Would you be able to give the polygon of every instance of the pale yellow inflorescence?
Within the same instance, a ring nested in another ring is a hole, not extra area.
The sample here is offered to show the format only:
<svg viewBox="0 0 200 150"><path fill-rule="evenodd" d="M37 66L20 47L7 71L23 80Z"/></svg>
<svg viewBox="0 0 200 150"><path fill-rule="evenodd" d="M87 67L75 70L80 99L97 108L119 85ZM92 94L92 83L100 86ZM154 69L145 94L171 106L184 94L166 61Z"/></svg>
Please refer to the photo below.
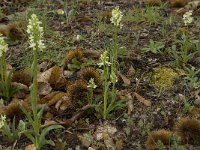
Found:
<svg viewBox="0 0 200 150"><path fill-rule="evenodd" d="M102 55L101 53L100 59L100 63L97 64L101 67L102 66L108 65L108 66L112 64L109 62L108 52L106 51L104 51Z"/></svg>
<svg viewBox="0 0 200 150"><path fill-rule="evenodd" d="M193 11L191 10L190 10L184 14L183 17L183 21L185 25L186 26L192 23L194 19L192 15Z"/></svg>
<svg viewBox="0 0 200 150"><path fill-rule="evenodd" d="M44 33L43 32L43 27L41 27L42 22L40 21L39 21L38 17L34 14L32 14L30 20L29 18L29 23L27 27L27 33L29 34L29 38L30 46L28 46L34 50L37 50L38 47L41 51L45 48L42 38Z"/></svg>
<svg viewBox="0 0 200 150"><path fill-rule="evenodd" d="M112 83L116 83L118 80L116 75L114 71L112 71L110 75L110 78Z"/></svg>
<svg viewBox="0 0 200 150"><path fill-rule="evenodd" d="M94 78L91 78L89 81L88 86L86 87L90 88L95 89L97 86L94 81Z"/></svg>
<svg viewBox="0 0 200 150"><path fill-rule="evenodd" d="M5 115L1 115L0 118L0 130L5 124L6 120L6 116Z"/></svg>
<svg viewBox="0 0 200 150"><path fill-rule="evenodd" d="M4 36L3 38L1 34L0 37L0 57L2 57L3 53L6 53L8 49L8 46L4 39Z"/></svg>
<svg viewBox="0 0 200 150"><path fill-rule="evenodd" d="M121 26L121 22L123 15L120 9L118 8L120 7L115 7L112 11L112 16L110 20L112 24L113 22L114 26L122 27Z"/></svg>

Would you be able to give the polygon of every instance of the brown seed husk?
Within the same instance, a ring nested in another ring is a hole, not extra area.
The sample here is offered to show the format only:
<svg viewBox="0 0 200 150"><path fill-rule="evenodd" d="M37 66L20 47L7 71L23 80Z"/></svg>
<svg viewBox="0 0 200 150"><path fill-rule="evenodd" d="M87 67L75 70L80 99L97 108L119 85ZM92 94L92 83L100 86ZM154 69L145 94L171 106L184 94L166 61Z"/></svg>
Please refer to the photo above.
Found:
<svg viewBox="0 0 200 150"><path fill-rule="evenodd" d="M197 119L193 118L182 118L176 123L175 128L175 130L178 136L180 136L181 140L186 143L193 144L200 144L200 123Z"/></svg>
<svg viewBox="0 0 200 150"><path fill-rule="evenodd" d="M159 141L162 142L163 146L169 146L171 137L173 136L172 132L167 130L162 129L160 130L154 131L150 133L147 139L146 144L146 149L150 150L154 150L158 149L158 145L157 145Z"/></svg>
<svg viewBox="0 0 200 150"><path fill-rule="evenodd" d="M93 78L96 85L100 85L102 81L101 82L101 78L100 74L95 68L91 67L86 67L88 68L84 68L80 70L79 75L80 79L81 79L87 82L88 83L91 78Z"/></svg>
<svg viewBox="0 0 200 150"><path fill-rule="evenodd" d="M30 74L29 74L24 70L17 70L19 71L15 71L13 74L12 78L12 82L15 82L23 84L29 87L30 86L32 82L32 78Z"/></svg>
<svg viewBox="0 0 200 150"><path fill-rule="evenodd" d="M54 66L52 69L52 71L50 77L48 81L53 89L55 90L59 90L64 91L67 83L67 81L64 77L62 68L61 68L58 66Z"/></svg>
<svg viewBox="0 0 200 150"><path fill-rule="evenodd" d="M77 80L75 83L69 86L67 91L68 95L71 100L73 104L77 104L78 101L80 101L84 102L87 98L87 94L88 90L87 85L83 80Z"/></svg>
<svg viewBox="0 0 200 150"><path fill-rule="evenodd" d="M83 62L84 61L84 57L83 50L79 48L74 50L70 50L65 54L64 65L64 69L66 69L68 64L72 63L72 60L75 59L80 62Z"/></svg>

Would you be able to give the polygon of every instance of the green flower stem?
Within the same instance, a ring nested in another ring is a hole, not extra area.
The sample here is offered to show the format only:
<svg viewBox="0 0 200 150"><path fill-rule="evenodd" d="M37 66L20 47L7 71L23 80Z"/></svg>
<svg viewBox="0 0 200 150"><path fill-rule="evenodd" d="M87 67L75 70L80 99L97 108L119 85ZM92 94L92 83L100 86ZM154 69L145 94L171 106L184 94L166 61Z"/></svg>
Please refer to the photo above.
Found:
<svg viewBox="0 0 200 150"><path fill-rule="evenodd" d="M189 61L190 57L189 53L188 53L190 45L190 42L188 33L183 33L183 43L181 49L182 47L182 63L187 63Z"/></svg>
<svg viewBox="0 0 200 150"><path fill-rule="evenodd" d="M0 77L2 83L3 79L3 62L1 58L0 59L0 64L1 68L0 66L0 71L1 75L0 73L1 77L0 75L1 79Z"/></svg>
<svg viewBox="0 0 200 150"><path fill-rule="evenodd" d="M115 75L117 72L117 65L118 51L119 47L118 46L118 35L117 37L119 29L119 28L115 26L115 31L113 37L113 46L111 50L110 57L111 65L111 69L110 71L112 72L109 72L109 67L106 63L103 67L103 71L104 85L104 104L103 119L107 119L107 117L110 111L110 109L113 105L116 99L116 86L115 88L116 82L113 82L112 85L112 94L111 101L108 106L108 99L109 89L109 85L108 78L110 74L112 74L113 71Z"/></svg>
<svg viewBox="0 0 200 150"><path fill-rule="evenodd" d="M6 57L5 52L3 55L4 59L3 57L4 65L4 73L5 77L4 75L5 85L5 90L6 94L5 94L8 101L10 97L9 94L9 86L8 81L7 70L6 61Z"/></svg>
<svg viewBox="0 0 200 150"><path fill-rule="evenodd" d="M37 52L38 51L34 50L34 56L33 67L32 65L33 69L32 67L33 71L32 69L33 77L33 83L31 93L32 107L34 118L37 116L37 107L36 109L37 101Z"/></svg>
<svg viewBox="0 0 200 150"><path fill-rule="evenodd" d="M115 28L115 32L114 30L113 41L114 39L113 43L114 45L112 51L113 63L112 61L113 67L112 69L115 69L113 70L115 73L116 69L117 62L118 52L118 48L119 50L118 43L118 35L117 37L119 29L116 25Z"/></svg>
<svg viewBox="0 0 200 150"><path fill-rule="evenodd" d="M25 109L23 109L33 129L34 130L25 130L24 133L33 143L36 148L36 150L40 150L42 146L48 144L52 145L55 143L51 140L46 140L45 137L49 132L50 131L54 129L62 128L62 126L58 125L52 125L46 128L42 129L41 126L42 116L43 112L43 108L40 110L38 110L37 103L38 98L38 94L37 71L37 64L38 66L37 57L37 53L39 50L43 50L45 47L42 39L43 35L43 27L39 26L42 24L34 13L31 15L31 19L29 19L29 24L27 27L27 32L29 35L29 39L30 45L29 47L33 49L33 55L34 55L32 67L32 71L33 83L31 87L31 105L33 114L33 118Z"/></svg>
<svg viewBox="0 0 200 150"><path fill-rule="evenodd" d="M34 120L33 121L33 125L34 131L36 135L35 136L35 145L37 150L41 149L40 148L40 140L39 142L40 130L41 126L37 115L37 89L38 91L37 86L38 86L37 83L37 50L34 50L34 57L32 69L33 77L33 83L31 92L31 96L32 108Z"/></svg>
<svg viewBox="0 0 200 150"><path fill-rule="evenodd" d="M117 84L113 83L112 88L112 100L110 104L111 105L115 102L116 98L116 89L115 85Z"/></svg>
<svg viewBox="0 0 200 150"><path fill-rule="evenodd" d="M89 101L89 104L93 104L93 88L89 88L89 99L88 97Z"/></svg>
<svg viewBox="0 0 200 150"><path fill-rule="evenodd" d="M112 52L113 58L111 62L112 62L111 68L111 72L114 72L116 75L117 71L117 64L118 52L119 48L118 43L118 35L117 37L119 29L116 25L115 27L115 32L113 37L114 41L113 42L114 44ZM113 104L116 98L116 87L115 89L116 82L111 83L113 84L112 87L112 98L111 105Z"/></svg>
<svg viewBox="0 0 200 150"><path fill-rule="evenodd" d="M121 10L120 12L119 7L116 7L116 8L112 10L112 16L110 20L114 25L114 29L113 40L112 44L110 48L109 55L110 60L109 65L110 63L111 61L111 66L110 68L108 64L104 63L103 66L103 70L104 88L104 103L103 108L104 106L103 113L103 119L105 120L112 109L114 102L115 104L116 96L116 88L115 86L116 82L117 64L118 52L119 48L118 43L118 32L121 26L120 21L121 23L122 15L123 17ZM111 79L112 86L112 90L111 101L110 100L108 104L109 92L110 88L109 87L110 83L108 80L108 79L110 80ZM102 59L101 57L100 59Z"/></svg>
<svg viewBox="0 0 200 150"><path fill-rule="evenodd" d="M4 85L3 83L4 83L5 79L4 79L4 66L6 66L4 65L4 61L3 61L3 55L0 60L1 60L1 81L3 86ZM3 54L4 55L4 54Z"/></svg>
<svg viewBox="0 0 200 150"><path fill-rule="evenodd" d="M1 81L2 87L4 84L4 67L3 69L4 66L2 56L0 59L1 66L0 70L1 68L0 72L1 70ZM4 87L2 89L3 94L4 92Z"/></svg>
<svg viewBox="0 0 200 150"><path fill-rule="evenodd" d="M104 109L103 114L103 119L106 119L107 117L107 108L108 94L109 89L108 76L109 72L108 74L108 66L105 64L103 67L103 77L105 82L104 83L104 107L103 111Z"/></svg>
<svg viewBox="0 0 200 150"><path fill-rule="evenodd" d="M3 86L4 86L2 90L3 90L3 94L4 94L6 100L9 100L9 90L8 79L7 75L6 60L6 56L4 52L3 53L1 59L1 81Z"/></svg>

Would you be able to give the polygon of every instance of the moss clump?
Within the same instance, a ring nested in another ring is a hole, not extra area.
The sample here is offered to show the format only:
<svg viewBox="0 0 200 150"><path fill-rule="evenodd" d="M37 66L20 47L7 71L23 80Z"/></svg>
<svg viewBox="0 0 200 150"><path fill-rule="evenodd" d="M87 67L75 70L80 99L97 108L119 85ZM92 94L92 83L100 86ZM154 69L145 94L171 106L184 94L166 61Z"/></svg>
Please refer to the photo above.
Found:
<svg viewBox="0 0 200 150"><path fill-rule="evenodd" d="M156 88L161 89L167 90L171 88L173 86L174 80L178 78L178 77L182 75L181 71L175 71L174 69L165 67L157 67L159 68L154 68L153 70L151 82Z"/></svg>

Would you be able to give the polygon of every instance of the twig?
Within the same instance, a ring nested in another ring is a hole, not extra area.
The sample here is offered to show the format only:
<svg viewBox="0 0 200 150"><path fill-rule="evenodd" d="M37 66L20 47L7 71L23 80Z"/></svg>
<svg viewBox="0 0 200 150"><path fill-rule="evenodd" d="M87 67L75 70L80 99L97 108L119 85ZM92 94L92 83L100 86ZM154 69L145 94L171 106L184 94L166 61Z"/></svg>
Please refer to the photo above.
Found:
<svg viewBox="0 0 200 150"><path fill-rule="evenodd" d="M11 149L11 150L15 150L14 149L16 145L18 140L15 140L15 141L12 146Z"/></svg>

